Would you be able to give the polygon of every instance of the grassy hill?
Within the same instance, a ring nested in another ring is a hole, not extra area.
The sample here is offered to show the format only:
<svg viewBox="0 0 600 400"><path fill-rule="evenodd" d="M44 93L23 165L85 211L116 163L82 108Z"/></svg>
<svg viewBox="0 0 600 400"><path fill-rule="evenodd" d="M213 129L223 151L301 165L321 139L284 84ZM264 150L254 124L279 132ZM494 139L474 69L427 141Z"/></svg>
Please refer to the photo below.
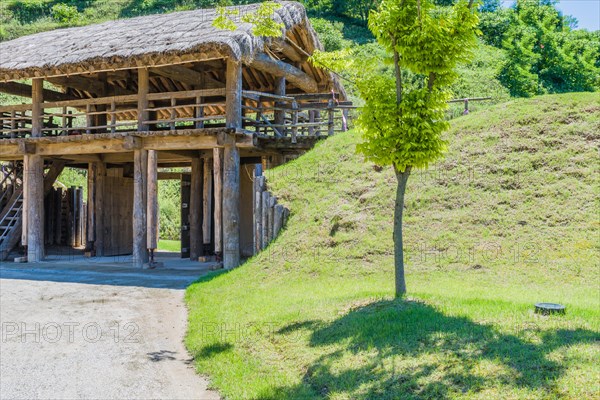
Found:
<svg viewBox="0 0 600 400"><path fill-rule="evenodd" d="M233 271L210 275L190 287L186 294L191 316L186 344L195 357L197 366L227 398L276 399L330 398L334 399L545 398L592 399L598 395L600 320L598 289L599 268L599 184L600 101L597 94L568 94L513 101L454 120L447 157L427 171L416 172L409 181L406 209L407 277L409 296L405 301L393 301L392 220L395 180L389 167L380 172L353 152L360 135L353 131L331 138L298 160L268 172L269 184L293 212L286 229L267 250ZM533 303L544 300L567 305L567 316L545 317L533 314Z"/></svg>

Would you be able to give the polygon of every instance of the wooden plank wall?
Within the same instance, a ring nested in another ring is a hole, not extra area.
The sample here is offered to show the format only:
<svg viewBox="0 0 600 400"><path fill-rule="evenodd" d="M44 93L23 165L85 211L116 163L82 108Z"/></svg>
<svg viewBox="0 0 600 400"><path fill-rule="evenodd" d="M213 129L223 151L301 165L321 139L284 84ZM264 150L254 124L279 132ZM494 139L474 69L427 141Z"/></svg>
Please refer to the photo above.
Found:
<svg viewBox="0 0 600 400"><path fill-rule="evenodd" d="M106 211L103 216L104 230L104 239L103 252L104 256L112 256L133 254L133 228L132 224L133 196L133 179L113 176L106 176L103 181L102 188Z"/></svg>

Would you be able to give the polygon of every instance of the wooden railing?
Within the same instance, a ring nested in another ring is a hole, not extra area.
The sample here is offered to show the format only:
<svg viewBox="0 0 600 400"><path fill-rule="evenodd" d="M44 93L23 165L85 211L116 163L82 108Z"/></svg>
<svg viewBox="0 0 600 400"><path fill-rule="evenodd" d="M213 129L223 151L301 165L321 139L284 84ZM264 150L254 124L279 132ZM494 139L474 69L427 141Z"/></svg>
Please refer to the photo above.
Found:
<svg viewBox="0 0 600 400"><path fill-rule="evenodd" d="M225 126L226 114L225 88L147 94L147 107L139 108L138 95L129 95L42 103L41 132L42 136L65 136L87 134L129 132L141 130L161 130L196 129ZM242 126L245 131L266 137L291 137L293 143L300 136L314 136L331 135L337 131L347 130L348 124L348 111L353 108L351 102L339 102L334 94L312 94L284 96L252 91L243 91L243 109ZM32 104L22 104L9 106L0 106L0 138L21 138L31 136L33 127Z"/></svg>
<svg viewBox="0 0 600 400"><path fill-rule="evenodd" d="M266 136L283 137L290 136L293 144L297 141L298 136L313 136L332 135L336 132L348 130L349 120L349 110L354 108L351 102L339 102L334 94L314 94L283 96L259 92L243 91L243 98L245 99L243 123L244 128L259 135Z"/></svg>

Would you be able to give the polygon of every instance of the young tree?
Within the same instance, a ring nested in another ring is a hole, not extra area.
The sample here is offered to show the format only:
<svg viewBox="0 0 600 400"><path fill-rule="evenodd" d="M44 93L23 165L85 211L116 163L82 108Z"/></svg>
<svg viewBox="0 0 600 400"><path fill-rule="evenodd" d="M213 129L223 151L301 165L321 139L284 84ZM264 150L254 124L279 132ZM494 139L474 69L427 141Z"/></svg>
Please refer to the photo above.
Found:
<svg viewBox="0 0 600 400"><path fill-rule="evenodd" d="M450 97L448 87L456 78L455 68L459 62L467 61L476 44L477 24L477 5L471 0L458 0L452 7L436 8L431 0L383 0L376 12L372 12L369 18L369 26L379 42L393 58L394 72L393 78L383 75L374 74L358 82L358 87L365 102L358 120L364 139L357 149L369 160L379 165L391 165L395 171L397 182L394 223L395 275L395 293L398 298L406 293L404 270L403 237L402 224L405 192L408 179L413 168L424 168L443 155L446 144L441 135L450 126L443 117ZM402 79L410 75L410 82Z"/></svg>

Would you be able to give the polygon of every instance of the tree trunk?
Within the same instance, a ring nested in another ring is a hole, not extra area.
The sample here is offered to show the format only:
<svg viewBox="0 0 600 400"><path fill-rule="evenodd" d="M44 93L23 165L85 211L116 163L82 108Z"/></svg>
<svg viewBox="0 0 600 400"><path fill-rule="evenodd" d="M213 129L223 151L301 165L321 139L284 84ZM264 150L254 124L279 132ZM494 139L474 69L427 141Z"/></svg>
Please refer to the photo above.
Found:
<svg viewBox="0 0 600 400"><path fill-rule="evenodd" d="M397 179L397 186L395 207L394 226L393 239L394 237L395 265L395 296L398 298L403 296L406 292L406 287L404 269L403 244L403 224L402 220L403 216L404 200L405 192L408 179L412 168L408 166L403 173L394 167Z"/></svg>

